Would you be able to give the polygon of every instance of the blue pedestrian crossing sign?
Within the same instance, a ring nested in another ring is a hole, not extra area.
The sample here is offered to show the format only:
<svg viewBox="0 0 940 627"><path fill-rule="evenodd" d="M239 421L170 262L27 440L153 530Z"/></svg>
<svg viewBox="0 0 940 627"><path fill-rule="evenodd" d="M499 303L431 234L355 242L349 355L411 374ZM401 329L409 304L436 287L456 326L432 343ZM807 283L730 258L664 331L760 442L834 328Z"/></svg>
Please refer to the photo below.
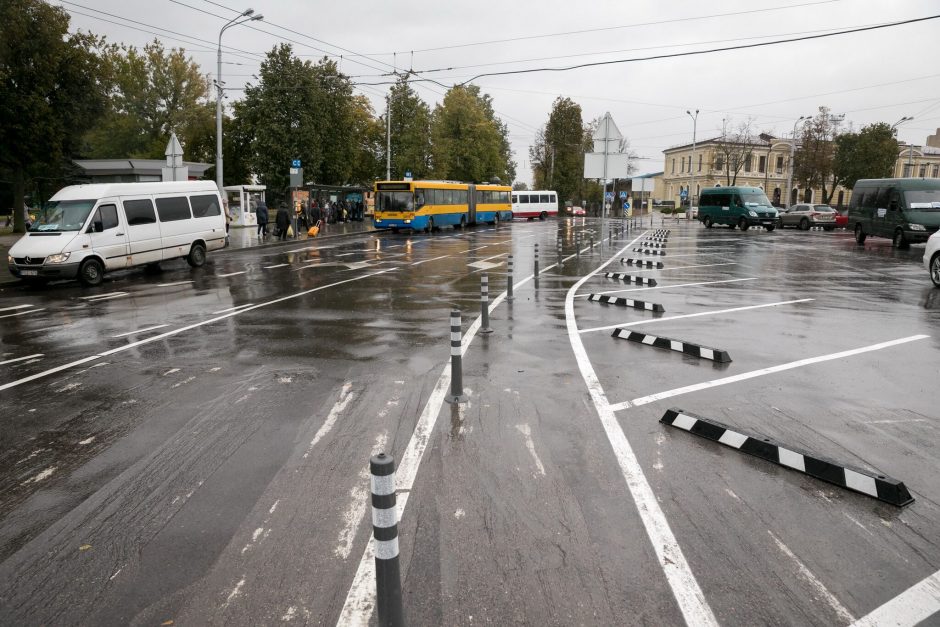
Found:
<svg viewBox="0 0 940 627"><path fill-rule="evenodd" d="M291 163L291 167L294 168L298 168L302 167L301 160L302 159L292 159Z"/></svg>
<svg viewBox="0 0 940 627"><path fill-rule="evenodd" d="M620 190L619 195L620 200L626 200L627 198L627 192L625 191L621 191ZM624 207L627 208L629 207Z"/></svg>
<svg viewBox="0 0 940 627"><path fill-rule="evenodd" d="M606 192L605 195L605 200L608 201L612 201L614 197L614 196L613 192Z"/></svg>
<svg viewBox="0 0 940 627"><path fill-rule="evenodd" d="M687 190L684 189L680 191L680 198L684 200L685 199L688 197L688 193Z"/></svg>

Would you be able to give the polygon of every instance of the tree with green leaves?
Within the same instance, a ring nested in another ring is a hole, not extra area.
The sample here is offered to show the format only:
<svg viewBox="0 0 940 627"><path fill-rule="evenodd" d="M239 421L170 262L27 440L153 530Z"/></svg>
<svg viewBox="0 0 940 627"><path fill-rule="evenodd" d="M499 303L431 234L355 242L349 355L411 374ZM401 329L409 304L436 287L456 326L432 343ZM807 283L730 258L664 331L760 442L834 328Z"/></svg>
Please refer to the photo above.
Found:
<svg viewBox="0 0 940 627"><path fill-rule="evenodd" d="M507 127L495 116L489 95L481 95L478 86L455 86L446 93L442 102L434 110L431 126L432 150L432 172L435 177L472 182L488 181L497 178L509 184L515 177L515 164L512 162Z"/></svg>
<svg viewBox="0 0 940 627"><path fill-rule="evenodd" d="M370 101L366 96L358 95L353 98L351 111L352 115L353 159L349 182L370 187L376 179L384 177L385 162L381 158L385 149L385 129L383 123L375 117Z"/></svg>
<svg viewBox="0 0 940 627"><path fill-rule="evenodd" d="M897 160L899 146L891 126L886 123L876 123L863 127L858 133L842 133L836 139L836 147L833 167L836 183L848 189L852 189L858 180L869 178L885 178L890 176Z"/></svg>
<svg viewBox="0 0 940 627"><path fill-rule="evenodd" d="M836 126L827 107L821 106L817 115L804 124L794 159L794 177L808 189L820 188L822 193L821 202L828 205L835 191L836 185L833 168L836 145L835 141Z"/></svg>
<svg viewBox="0 0 940 627"><path fill-rule="evenodd" d="M110 94L108 111L85 135L85 155L94 158L162 158L171 133L176 132L188 159L212 161L215 153L215 106L209 99L209 85L199 66L181 49L166 50L157 39L140 51L134 47L113 44L106 47L102 55L104 79L108 84Z"/></svg>
<svg viewBox="0 0 940 627"><path fill-rule="evenodd" d="M68 166L78 147L82 133L103 113L105 106L105 90L101 81L100 59L96 52L101 45L101 39L86 33L69 34L69 16L63 9L39 0L0 0L0 103L0 174L12 181L14 208L14 232L25 232L25 222L22 210L27 189L38 178L59 178Z"/></svg>
<svg viewBox="0 0 940 627"><path fill-rule="evenodd" d="M391 179L401 179L406 171L411 171L415 179L427 179L431 172L431 111L428 106L403 78L391 88L388 101L390 113ZM380 152L381 158L385 164L386 147L383 141ZM382 116L383 132L386 121L387 113ZM383 178L385 169L383 164L382 173Z"/></svg>

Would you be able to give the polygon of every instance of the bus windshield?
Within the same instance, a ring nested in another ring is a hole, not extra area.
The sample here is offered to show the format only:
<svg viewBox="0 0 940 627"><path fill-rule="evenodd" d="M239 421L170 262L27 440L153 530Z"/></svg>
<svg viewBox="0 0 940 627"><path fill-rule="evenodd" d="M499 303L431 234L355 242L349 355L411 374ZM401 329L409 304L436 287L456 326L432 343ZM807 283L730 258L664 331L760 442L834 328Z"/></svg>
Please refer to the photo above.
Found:
<svg viewBox="0 0 940 627"><path fill-rule="evenodd" d="M937 211L940 210L940 189L936 190L928 190L906 191L904 193L908 206L912 209Z"/></svg>
<svg viewBox="0 0 940 627"><path fill-rule="evenodd" d="M414 198L411 192L395 191L397 192L383 191L379 191L376 195L376 205L378 211L387 212L393 212L414 211Z"/></svg>
<svg viewBox="0 0 940 627"><path fill-rule="evenodd" d="M32 232L53 232L76 231L81 229L96 201L92 200L74 200L70 201L51 201L42 209L37 218L28 229Z"/></svg>
<svg viewBox="0 0 940 627"><path fill-rule="evenodd" d="M745 207L771 207L772 205L764 193L760 192L742 192L741 196L744 203Z"/></svg>

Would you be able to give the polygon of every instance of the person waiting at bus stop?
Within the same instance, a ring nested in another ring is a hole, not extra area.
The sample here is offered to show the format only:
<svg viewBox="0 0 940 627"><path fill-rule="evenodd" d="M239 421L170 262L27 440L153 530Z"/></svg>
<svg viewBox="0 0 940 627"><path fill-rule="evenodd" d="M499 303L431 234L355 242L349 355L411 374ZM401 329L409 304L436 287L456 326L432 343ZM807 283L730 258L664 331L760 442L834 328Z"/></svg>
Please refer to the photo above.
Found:
<svg viewBox="0 0 940 627"><path fill-rule="evenodd" d="M257 229L257 234L259 238L265 237L267 234L267 225L269 217L268 214L268 209L264 201L260 201L256 207Z"/></svg>
<svg viewBox="0 0 940 627"><path fill-rule="evenodd" d="M282 201L279 205L275 220L278 238L286 241L288 233L288 229L291 225L290 215L288 212L287 204Z"/></svg>

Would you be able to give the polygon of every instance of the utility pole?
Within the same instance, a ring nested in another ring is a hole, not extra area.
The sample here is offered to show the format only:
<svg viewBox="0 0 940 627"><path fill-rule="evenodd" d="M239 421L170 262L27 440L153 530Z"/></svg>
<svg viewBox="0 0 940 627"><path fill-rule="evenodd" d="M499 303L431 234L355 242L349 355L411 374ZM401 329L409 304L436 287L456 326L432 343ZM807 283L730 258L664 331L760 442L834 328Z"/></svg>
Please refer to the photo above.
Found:
<svg viewBox="0 0 940 627"><path fill-rule="evenodd" d="M800 116L794 123L792 140L790 148L790 157L788 167L788 175L786 193L787 194L785 206L789 208L791 204L792 194L792 184L796 139L796 130L797 126L801 121L809 119L809 116Z"/></svg>
<svg viewBox="0 0 940 627"><path fill-rule="evenodd" d="M386 114L387 122L387 161L386 180L391 180L390 172L391 164L390 137L390 119L391 113L390 108L391 92L386 96L387 102L387 110Z"/></svg>
<svg viewBox="0 0 940 627"><path fill-rule="evenodd" d="M690 180L688 192L688 200L689 204L687 210L687 220L691 220L692 216L692 209L693 193L695 176L693 167L696 145L697 121L699 110L696 108L694 115L687 109L687 113L693 120L693 134L692 151L690 159Z"/></svg>

